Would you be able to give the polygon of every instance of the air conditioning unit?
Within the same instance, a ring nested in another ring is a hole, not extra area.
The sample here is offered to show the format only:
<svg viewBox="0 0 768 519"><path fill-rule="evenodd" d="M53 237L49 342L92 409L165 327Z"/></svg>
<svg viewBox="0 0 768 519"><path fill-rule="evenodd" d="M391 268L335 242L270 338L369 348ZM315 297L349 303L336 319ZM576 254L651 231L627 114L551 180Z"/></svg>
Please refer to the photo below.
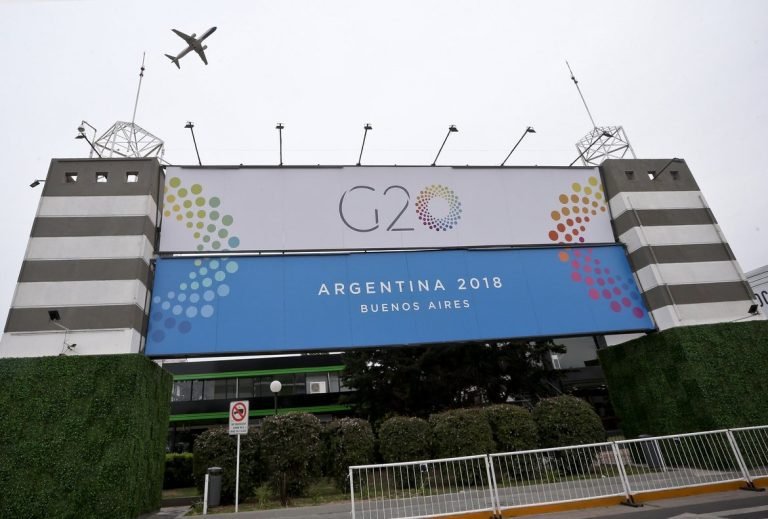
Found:
<svg viewBox="0 0 768 519"><path fill-rule="evenodd" d="M324 381L317 381L315 382L310 382L309 393L314 394L327 393L327 383Z"/></svg>

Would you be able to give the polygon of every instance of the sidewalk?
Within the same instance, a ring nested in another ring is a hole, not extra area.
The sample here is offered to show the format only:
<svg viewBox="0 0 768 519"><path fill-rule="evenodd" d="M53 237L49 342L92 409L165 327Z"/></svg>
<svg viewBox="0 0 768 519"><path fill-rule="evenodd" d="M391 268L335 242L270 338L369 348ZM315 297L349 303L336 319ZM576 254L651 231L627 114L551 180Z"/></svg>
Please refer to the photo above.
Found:
<svg viewBox="0 0 768 519"><path fill-rule="evenodd" d="M688 497L646 502L643 507L635 508L620 505L556 513L522 516L531 519L586 519L590 518L613 519L659 519L663 518L696 519L708 519L730 517L734 519L764 518L768 517L768 492L752 492L737 490L726 492L705 494ZM276 509L260 511L209 515L193 517L220 519L351 519L350 503L345 502L316 506ZM174 507L165 509L145 519L165 519L181 517L187 507Z"/></svg>

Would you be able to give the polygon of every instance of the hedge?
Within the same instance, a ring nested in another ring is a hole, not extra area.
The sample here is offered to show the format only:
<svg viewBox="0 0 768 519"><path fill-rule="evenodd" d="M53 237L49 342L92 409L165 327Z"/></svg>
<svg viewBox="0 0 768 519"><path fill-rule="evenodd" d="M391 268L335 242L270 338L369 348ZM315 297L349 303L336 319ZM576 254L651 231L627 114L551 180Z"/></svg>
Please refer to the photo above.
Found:
<svg viewBox="0 0 768 519"><path fill-rule="evenodd" d="M432 430L432 438L435 457L440 458L445 458L484 454L494 451L494 444L492 430L485 415L481 409L457 409L437 414L431 415L429 420Z"/></svg>
<svg viewBox="0 0 768 519"><path fill-rule="evenodd" d="M673 328L599 351L599 356L607 381L612 404L621 421L621 427L626 436L635 437L641 434L664 435L743 426L762 425L768 421L768 401L764 397L768 388L768 321L752 321Z"/></svg>
<svg viewBox="0 0 768 519"><path fill-rule="evenodd" d="M491 428L495 445L495 452L508 452L537 449L538 444L537 426L531 414L528 410L519 406L507 404L501 404L482 408Z"/></svg>
<svg viewBox="0 0 768 519"><path fill-rule="evenodd" d="M290 413L289 414L266 417L261 425L262 450L270 485L284 506L288 504L290 497L301 495L310 483L312 476L318 475L321 455L320 422L316 416L308 414Z"/></svg>
<svg viewBox="0 0 768 519"><path fill-rule="evenodd" d="M397 417L386 419L381 425L378 432L379 446L379 451L384 462L389 463L425 460L431 458L431 431L429 423L423 419L415 417Z"/></svg>
<svg viewBox="0 0 768 519"><path fill-rule="evenodd" d="M573 445L579 445L602 442L606 440L606 434L599 417L588 402L572 396L559 396L540 400L533 409L532 415L538 429L539 443L542 448L548 448Z"/></svg>
<svg viewBox="0 0 768 519"><path fill-rule="evenodd" d="M193 467L193 453L170 453L165 455L165 465L163 485L163 489L167 489L184 488L194 486Z"/></svg>
<svg viewBox="0 0 768 519"><path fill-rule="evenodd" d="M194 454L193 470L195 485L203 496L205 475L209 467L218 467L222 468L221 504L233 504L235 496L236 474L236 436L230 436L227 427L214 427L200 434L195 440L193 448ZM261 450L259 428L251 427L246 435L241 435L240 470L240 486L238 495L240 502L251 496L260 482L263 472L263 465L260 454Z"/></svg>
<svg viewBox="0 0 768 519"><path fill-rule="evenodd" d="M366 420L354 418L344 418L340 420L335 420L326 425L327 434L324 435L328 470L327 475L333 478L338 488L345 492L349 492L349 466L362 465L373 463L375 439L370 425Z"/></svg>
<svg viewBox="0 0 768 519"><path fill-rule="evenodd" d="M171 375L142 355L111 355L107 356L72 356L0 359L0 489L0 517L48 518L133 517L159 508L160 504L172 380Z"/></svg>

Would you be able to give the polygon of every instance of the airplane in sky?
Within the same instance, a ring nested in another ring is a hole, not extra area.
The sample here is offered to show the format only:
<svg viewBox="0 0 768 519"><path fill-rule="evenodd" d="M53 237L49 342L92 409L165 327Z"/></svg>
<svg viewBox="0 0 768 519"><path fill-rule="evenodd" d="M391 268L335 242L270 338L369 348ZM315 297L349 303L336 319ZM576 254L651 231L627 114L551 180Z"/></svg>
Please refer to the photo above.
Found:
<svg viewBox="0 0 768 519"><path fill-rule="evenodd" d="M204 51L207 47L206 45L202 45L202 42L215 31L216 31L217 27L212 27L203 34L200 38L196 38L196 34L194 33L190 36L183 33L175 29L172 29L173 32L183 39L187 43L188 47L183 50L176 56L165 54L180 70L179 60L188 53L193 50L197 53L205 64L208 64Z"/></svg>

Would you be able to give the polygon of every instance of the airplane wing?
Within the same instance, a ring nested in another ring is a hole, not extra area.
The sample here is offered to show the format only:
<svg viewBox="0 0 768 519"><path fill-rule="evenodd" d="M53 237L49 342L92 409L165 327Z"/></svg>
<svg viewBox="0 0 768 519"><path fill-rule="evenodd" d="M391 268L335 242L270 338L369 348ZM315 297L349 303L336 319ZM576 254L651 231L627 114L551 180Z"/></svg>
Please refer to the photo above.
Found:
<svg viewBox="0 0 768 519"><path fill-rule="evenodd" d="M208 63L203 49L198 50L196 49L195 49L197 53L205 64L207 65Z"/></svg>
<svg viewBox="0 0 768 519"><path fill-rule="evenodd" d="M172 29L172 31L184 40L189 45L191 45L195 40L195 39L175 29Z"/></svg>

